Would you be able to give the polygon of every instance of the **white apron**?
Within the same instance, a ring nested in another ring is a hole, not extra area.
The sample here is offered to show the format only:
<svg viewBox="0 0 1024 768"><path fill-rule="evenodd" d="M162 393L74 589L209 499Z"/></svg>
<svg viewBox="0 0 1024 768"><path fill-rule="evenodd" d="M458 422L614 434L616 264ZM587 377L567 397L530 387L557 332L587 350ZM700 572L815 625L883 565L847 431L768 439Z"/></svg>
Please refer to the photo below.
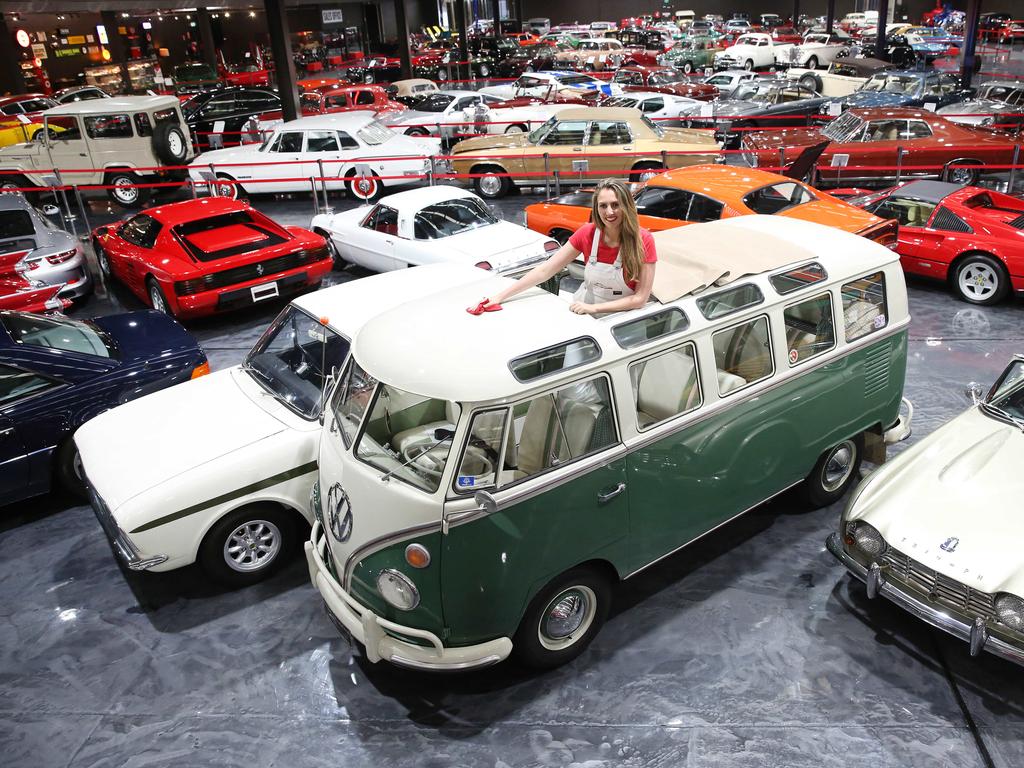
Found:
<svg viewBox="0 0 1024 768"><path fill-rule="evenodd" d="M590 304L608 302L633 295L635 291L627 285L622 267L621 250L613 264L602 263L598 261L597 254L602 235L601 230L595 226L594 236L591 251L586 262L583 282L573 296L573 300Z"/></svg>

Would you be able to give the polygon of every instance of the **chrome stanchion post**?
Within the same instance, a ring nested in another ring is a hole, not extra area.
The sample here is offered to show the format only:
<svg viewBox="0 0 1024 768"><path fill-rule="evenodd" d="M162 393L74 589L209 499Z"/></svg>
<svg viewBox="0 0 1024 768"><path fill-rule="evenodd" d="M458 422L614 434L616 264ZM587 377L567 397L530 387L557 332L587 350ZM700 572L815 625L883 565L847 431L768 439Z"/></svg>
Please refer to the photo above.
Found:
<svg viewBox="0 0 1024 768"><path fill-rule="evenodd" d="M1014 150L1012 160L1012 164L1010 170L1008 184L1008 193L1012 194L1015 182L1016 168L1019 162L1020 148L1020 144L1014 146Z"/></svg>
<svg viewBox="0 0 1024 768"><path fill-rule="evenodd" d="M82 237L83 240L87 239L88 234L91 230L91 225L88 218L83 198L77 185L74 185L73 188L76 199L77 205L80 211L85 227L85 231Z"/></svg>
<svg viewBox="0 0 1024 768"><path fill-rule="evenodd" d="M780 147L778 151L779 161L779 168L778 173L783 174L785 170L785 148Z"/></svg>
<svg viewBox="0 0 1024 768"><path fill-rule="evenodd" d="M77 229L75 223L76 216L72 212L69 204L61 175L59 169L54 168L52 176L44 177L53 192L54 196L61 205L62 218L66 228L70 226L71 234L77 238Z"/></svg>
<svg viewBox="0 0 1024 768"><path fill-rule="evenodd" d="M559 171L556 169L553 173L554 177L555 191L555 195L556 197L561 195L560 186L560 180Z"/></svg>
<svg viewBox="0 0 1024 768"><path fill-rule="evenodd" d="M318 192L316 186L316 176L310 176L309 178L311 185L312 196L314 208L314 216L318 215L320 212Z"/></svg>
<svg viewBox="0 0 1024 768"><path fill-rule="evenodd" d="M550 189L550 158L548 152L544 152L543 155L545 175L545 194L546 198L551 198Z"/></svg>
<svg viewBox="0 0 1024 768"><path fill-rule="evenodd" d="M662 167L664 170L668 170L667 150L662 149L661 154Z"/></svg>
<svg viewBox="0 0 1024 768"><path fill-rule="evenodd" d="M428 162L427 176L428 186L434 186L435 182L434 176L436 171L435 170L435 157L432 155L427 158Z"/></svg>
<svg viewBox="0 0 1024 768"><path fill-rule="evenodd" d="M211 180L208 192L210 197L217 196L216 181L216 174L213 162L208 164L210 171L211 176Z"/></svg>
<svg viewBox="0 0 1024 768"><path fill-rule="evenodd" d="M332 213L329 206L328 193L326 182L326 178L324 170L323 160L318 158L317 160L320 176L321 186L323 194L323 213Z"/></svg>

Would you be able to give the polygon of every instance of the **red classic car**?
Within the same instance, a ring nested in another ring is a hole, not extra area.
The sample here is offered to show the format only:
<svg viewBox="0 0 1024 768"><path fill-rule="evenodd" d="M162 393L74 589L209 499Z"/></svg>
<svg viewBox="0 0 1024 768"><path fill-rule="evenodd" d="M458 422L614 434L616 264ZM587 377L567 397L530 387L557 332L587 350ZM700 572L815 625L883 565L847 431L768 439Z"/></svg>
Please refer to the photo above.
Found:
<svg viewBox="0 0 1024 768"><path fill-rule="evenodd" d="M671 67L635 65L619 67L613 78L613 82L622 85L625 91L659 92L692 98L702 101L712 101L718 94L718 89L712 85L690 82L686 75Z"/></svg>
<svg viewBox="0 0 1024 768"><path fill-rule="evenodd" d="M269 86L270 73L268 69L258 67L253 64L241 64L237 65L230 65L220 68L221 78L230 86Z"/></svg>
<svg viewBox="0 0 1024 768"><path fill-rule="evenodd" d="M60 311L68 308L73 304L70 300L58 298L57 294L61 289L63 285L53 285L47 286L35 281L30 281L21 276L13 275L5 275L0 278L0 310L6 310L32 312Z"/></svg>
<svg viewBox="0 0 1024 768"><path fill-rule="evenodd" d="M901 178L940 178L960 184L972 184L986 171L985 165L1010 163L1013 158L1015 140L985 129L954 123L930 111L911 108L866 108L849 110L835 120L823 126L747 133L740 144L746 161L752 166L778 167L781 151L788 167L807 147L827 143L815 166L818 183L833 186L854 182L878 182L897 178L898 169Z"/></svg>
<svg viewBox="0 0 1024 768"><path fill-rule="evenodd" d="M299 227L281 226L242 201L219 197L189 200L148 209L117 225L94 228L91 238L101 272L109 279L116 278L154 308L177 317L194 317L252 305L260 302L318 287L325 274L333 267L324 237Z"/></svg>
<svg viewBox="0 0 1024 768"><path fill-rule="evenodd" d="M899 224L897 251L905 272L945 280L960 298L973 304L990 305L1000 301L1011 291L1024 292L1024 200L984 188L931 181L914 181L904 185L851 198L848 202L884 218L896 219Z"/></svg>
<svg viewBox="0 0 1024 768"><path fill-rule="evenodd" d="M300 94L300 107L302 116L352 111L374 111L380 118L396 114L405 110L405 105L390 98L385 87L377 85L351 85L338 88L310 90ZM280 109L260 114L258 121L261 129L266 129L284 118Z"/></svg>
<svg viewBox="0 0 1024 768"><path fill-rule="evenodd" d="M660 29L628 29L620 32L618 38L625 48L627 55L624 61L624 65L632 65L653 66L657 65L657 58L673 47L674 41Z"/></svg>

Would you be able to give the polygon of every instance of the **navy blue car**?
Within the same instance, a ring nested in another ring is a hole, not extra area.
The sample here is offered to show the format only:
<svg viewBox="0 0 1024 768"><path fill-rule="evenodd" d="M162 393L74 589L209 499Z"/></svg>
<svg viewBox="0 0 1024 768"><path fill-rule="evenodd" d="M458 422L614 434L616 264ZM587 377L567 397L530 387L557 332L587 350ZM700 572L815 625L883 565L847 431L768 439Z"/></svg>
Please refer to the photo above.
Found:
<svg viewBox="0 0 1024 768"><path fill-rule="evenodd" d="M962 100L965 93L958 75L949 73L895 70L876 73L855 92L833 100L842 103L843 109L854 108L899 107L921 107L928 103L940 107Z"/></svg>
<svg viewBox="0 0 1024 768"><path fill-rule="evenodd" d="M192 336L177 322L163 313L148 310L79 321L60 316L46 316L15 312L0 312L0 506L49 491L55 480L74 493L85 494L72 437L79 425L101 412L138 397L208 372L207 357Z"/></svg>

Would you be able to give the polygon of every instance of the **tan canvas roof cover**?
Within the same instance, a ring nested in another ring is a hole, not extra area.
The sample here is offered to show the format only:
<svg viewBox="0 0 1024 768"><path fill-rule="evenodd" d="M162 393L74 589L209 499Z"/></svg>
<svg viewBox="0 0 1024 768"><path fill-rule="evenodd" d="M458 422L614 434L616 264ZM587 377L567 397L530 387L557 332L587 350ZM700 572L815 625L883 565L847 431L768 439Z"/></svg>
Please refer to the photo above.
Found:
<svg viewBox="0 0 1024 768"><path fill-rule="evenodd" d="M746 276L776 269L795 262L818 258L814 251L801 244L809 233L800 225L794 233L792 225L806 223L768 216L743 216L700 225L689 225L653 233L659 257L651 295L664 304L687 295L698 293L711 287L724 285Z"/></svg>

